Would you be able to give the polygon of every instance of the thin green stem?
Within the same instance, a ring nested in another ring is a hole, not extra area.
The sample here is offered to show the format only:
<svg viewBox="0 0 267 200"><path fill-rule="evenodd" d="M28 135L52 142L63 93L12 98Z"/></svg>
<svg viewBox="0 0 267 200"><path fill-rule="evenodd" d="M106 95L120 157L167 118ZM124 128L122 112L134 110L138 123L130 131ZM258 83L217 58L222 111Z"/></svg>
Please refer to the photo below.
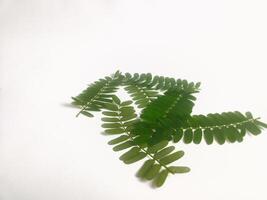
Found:
<svg viewBox="0 0 267 200"><path fill-rule="evenodd" d="M240 122L228 124L222 125L206 126L189 127L184 128L184 130L190 129L194 130L199 128L202 129L209 129L207 128L211 129L216 128L220 128L220 129L225 127L234 126L241 125L251 121L253 122L254 121L260 119L260 117L256 118L248 119L247 120Z"/></svg>

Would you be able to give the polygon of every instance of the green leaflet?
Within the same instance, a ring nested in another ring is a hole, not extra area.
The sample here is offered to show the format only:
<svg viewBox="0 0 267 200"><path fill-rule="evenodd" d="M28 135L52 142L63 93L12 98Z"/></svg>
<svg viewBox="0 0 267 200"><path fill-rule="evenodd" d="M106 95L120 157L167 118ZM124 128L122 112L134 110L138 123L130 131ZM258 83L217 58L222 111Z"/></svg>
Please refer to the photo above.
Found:
<svg viewBox="0 0 267 200"><path fill-rule="evenodd" d="M104 117L106 118L101 118L102 121L107 122L119 122L119 119L117 118L112 118Z"/></svg>
<svg viewBox="0 0 267 200"><path fill-rule="evenodd" d="M213 143L213 131L209 129L205 129L204 134L204 138L206 142L208 145Z"/></svg>
<svg viewBox="0 0 267 200"><path fill-rule="evenodd" d="M102 114L106 116L117 116L120 115L116 112L104 111L103 111Z"/></svg>
<svg viewBox="0 0 267 200"><path fill-rule="evenodd" d="M115 103L119 105L121 102L119 98L115 95L114 96L113 94L112 99Z"/></svg>
<svg viewBox="0 0 267 200"><path fill-rule="evenodd" d="M114 105L116 104L109 103L105 103L104 106L105 109L112 111L118 111L118 106Z"/></svg>
<svg viewBox="0 0 267 200"><path fill-rule="evenodd" d="M137 174L138 177L143 178L144 178L149 169L152 167L155 162L154 160L147 160L139 170Z"/></svg>
<svg viewBox="0 0 267 200"><path fill-rule="evenodd" d="M248 117L246 118L253 119L253 117L252 113L248 111L247 113L246 111L245 115Z"/></svg>
<svg viewBox="0 0 267 200"><path fill-rule="evenodd" d="M193 141L195 144L199 144L201 142L202 138L202 130L199 128L194 131Z"/></svg>
<svg viewBox="0 0 267 200"><path fill-rule="evenodd" d="M193 139L193 133L192 129L187 129L186 131L185 129L184 136L184 143L187 144L191 143Z"/></svg>
<svg viewBox="0 0 267 200"><path fill-rule="evenodd" d="M121 128L116 128L112 129L106 129L105 132L107 134L120 134L125 132L125 130Z"/></svg>
<svg viewBox="0 0 267 200"><path fill-rule="evenodd" d="M267 124L262 122L258 120L255 120L255 124L261 127L266 128L267 128Z"/></svg>
<svg viewBox="0 0 267 200"><path fill-rule="evenodd" d="M122 119L124 121L128 121L136 118L138 116L135 114L131 114L133 115L126 116L122 116L121 120Z"/></svg>
<svg viewBox="0 0 267 200"><path fill-rule="evenodd" d="M125 101L121 103L121 106L127 106L132 104L132 101L130 99L129 101Z"/></svg>
<svg viewBox="0 0 267 200"><path fill-rule="evenodd" d="M232 143L236 142L237 138L235 132L236 134L235 129L228 127L227 128L223 128L222 130L224 134L225 135L227 140L231 143Z"/></svg>
<svg viewBox="0 0 267 200"><path fill-rule="evenodd" d="M136 147L133 147L133 148L125 153L119 157L119 159L125 161L130 159L136 156L140 152L140 148Z"/></svg>
<svg viewBox="0 0 267 200"><path fill-rule="evenodd" d="M173 142L176 143L180 141L182 139L183 135L183 130L181 129L177 129L175 133L174 134L173 138Z"/></svg>
<svg viewBox="0 0 267 200"><path fill-rule="evenodd" d="M165 165L169 164L181 158L182 156L183 158L184 152L182 151L178 151L176 152L171 154L161 159L160 160L161 163Z"/></svg>
<svg viewBox="0 0 267 200"><path fill-rule="evenodd" d="M224 144L226 139L224 134L221 129L217 128L214 128L213 130L214 134L214 138L218 144L222 145L223 144Z"/></svg>
<svg viewBox="0 0 267 200"><path fill-rule="evenodd" d="M128 135L122 135L114 139L109 141L108 143L109 145L113 145L124 141L130 138L129 137Z"/></svg>
<svg viewBox="0 0 267 200"><path fill-rule="evenodd" d="M156 176L160 170L161 168L162 167L158 164L156 164L152 166L148 171L145 176L145 177L147 180L151 180L156 177Z"/></svg>
<svg viewBox="0 0 267 200"><path fill-rule="evenodd" d="M135 111L134 108L129 106L130 107L123 107L119 109L121 110L119 110L121 115L124 117L130 116L134 115Z"/></svg>
<svg viewBox="0 0 267 200"><path fill-rule="evenodd" d="M152 153L154 153L163 148L167 146L168 145L168 141L165 140L161 142L152 146L147 149L147 152Z"/></svg>
<svg viewBox="0 0 267 200"><path fill-rule="evenodd" d="M120 128L122 125L123 124L117 123L103 123L102 126L104 128Z"/></svg>
<svg viewBox="0 0 267 200"><path fill-rule="evenodd" d="M244 124L246 125L245 126L248 131L254 135L257 135L261 133L260 127L259 129L258 126L252 122L248 122Z"/></svg>
<svg viewBox="0 0 267 200"><path fill-rule="evenodd" d="M87 117L94 117L92 113L102 111L102 127L109 138L108 144L112 146L114 151L120 154L119 159L126 164L131 164L145 159L144 163L137 172L137 177L147 181L152 181L153 185L160 188L165 182L169 174L187 173L191 169L186 166L173 166L174 162L178 161L184 154L183 150L175 151L175 146L168 145L172 142L175 143L182 141L186 144L194 143L199 145L203 140L208 145L216 143L221 145L227 142L231 143L242 142L246 134L257 135L261 133L264 128L267 128L267 124L254 117L250 111L243 114L238 111L228 112L192 115L192 113L196 98L194 94L199 92L200 82L195 83L182 79L177 79L161 76L155 76L150 73L134 74L127 73L123 74L118 71L110 76L107 76L91 84L78 95L72 98L72 104L81 109L77 115L82 114ZM116 95L117 90L121 87L129 94L130 98L123 101ZM142 112L136 112L136 107Z"/></svg>
<svg viewBox="0 0 267 200"><path fill-rule="evenodd" d="M124 160L124 163L127 164L131 164L140 160L146 157L147 155L147 154L143 152L139 152L139 153L128 160Z"/></svg>
<svg viewBox="0 0 267 200"><path fill-rule="evenodd" d="M173 151L174 151L175 147L174 146L171 146L167 147L156 153L154 156L155 159L160 159L165 156L169 154Z"/></svg>
<svg viewBox="0 0 267 200"><path fill-rule="evenodd" d="M167 170L163 170L156 178L154 182L154 185L157 187L161 187L164 183L168 175L168 171Z"/></svg>
<svg viewBox="0 0 267 200"><path fill-rule="evenodd" d="M114 147L113 148L114 151L119 151L132 147L133 145L131 141L127 141L121 144L117 145Z"/></svg>
<svg viewBox="0 0 267 200"><path fill-rule="evenodd" d="M88 117L92 117L94 116L90 113L86 111L81 111L81 115L82 114Z"/></svg>
<svg viewBox="0 0 267 200"><path fill-rule="evenodd" d="M182 166L172 166L168 168L171 170L169 171L172 171L174 173L186 173L190 171L190 168Z"/></svg>

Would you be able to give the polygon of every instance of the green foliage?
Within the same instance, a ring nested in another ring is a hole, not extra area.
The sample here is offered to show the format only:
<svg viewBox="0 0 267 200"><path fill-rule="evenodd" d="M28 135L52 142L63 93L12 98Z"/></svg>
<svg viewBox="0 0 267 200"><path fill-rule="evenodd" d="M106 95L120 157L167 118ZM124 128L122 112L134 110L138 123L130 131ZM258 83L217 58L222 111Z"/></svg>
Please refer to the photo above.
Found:
<svg viewBox="0 0 267 200"><path fill-rule="evenodd" d="M136 73L132 76L131 74L127 73L126 73L123 80L123 85L125 86L125 90L127 91L138 106L138 108L144 108L159 96L159 92L162 92L173 89L176 90L182 90L189 93L197 92L198 91L200 86L200 82L196 83L196 84L192 82L188 83L187 80L183 80L179 79L175 80L174 78L165 77L161 76L155 76L153 77L151 73L143 74L145 73L141 74Z"/></svg>
<svg viewBox="0 0 267 200"><path fill-rule="evenodd" d="M188 93L182 90L169 90L165 93L166 94L159 97L145 108L142 113L140 117L144 122L156 124L160 123L167 126L171 124L176 124L177 119L183 120L187 118L190 114L192 111L193 105L194 105L193 101L196 98L189 93Z"/></svg>
<svg viewBox="0 0 267 200"><path fill-rule="evenodd" d="M173 128L182 126L185 122L190 116L194 103L195 98L190 92L186 92L180 89L169 89L164 95L160 96L154 101L147 106L142 112L140 116L140 119L131 130L132 135L137 135L141 138L145 138L145 141L140 139L138 143L146 142L149 144L154 144L159 142L162 140L172 140L172 136L171 132L175 129ZM186 137L185 141L189 143L191 141L186 141L191 138ZM172 129L169 128L172 127Z"/></svg>
<svg viewBox="0 0 267 200"><path fill-rule="evenodd" d="M190 83L186 80L177 79L161 76L152 76L151 73L143 74L145 73L141 74L136 73L132 76L131 74L127 73L123 76L125 77L123 80L124 85L137 85L146 89L157 90L162 91L166 91L170 89L176 89L180 90L181 89L187 92L194 92L198 91L200 86L200 82L196 83L190 82Z"/></svg>
<svg viewBox="0 0 267 200"><path fill-rule="evenodd" d="M83 114L89 117L93 117L93 115L89 112L94 111L99 111L104 108L105 104L112 101L111 99L114 93L118 90L118 86L121 84L123 77L119 72L116 72L115 74L110 77L106 77L102 79L100 79L92 84L90 84L88 88L83 91L82 92L82 93L75 97L72 97L73 100L72 104L78 106L82 107L81 111L76 115Z"/></svg>
<svg viewBox="0 0 267 200"><path fill-rule="evenodd" d="M177 166L169 166L170 164L179 159L184 155L183 151L172 152L176 149L172 146L167 147L169 142L165 140L158 143L152 146L149 146L145 144L141 145L136 143L135 139L139 136L132 135L130 131L136 122L137 118L134 108L130 103L125 101L121 102L117 96L112 96L113 101L103 108L109 111L107 116L107 111L103 111L103 115L106 115L102 119L103 122L102 127L105 128L105 134L110 135L118 134L120 136L117 136L108 142L109 145L114 145L113 150L118 152L124 150L124 153L118 158L126 164L131 164L141 160L147 158L147 160L138 172L137 175L139 178L150 181L150 180L154 180L153 183L157 186L156 180L159 180L156 177L160 176L161 171L167 170L167 172L173 174L178 173L173 169L180 168ZM113 114L110 116L111 112Z"/></svg>
<svg viewBox="0 0 267 200"><path fill-rule="evenodd" d="M192 142L198 144L203 140L209 145L215 141L220 145L226 142L232 143L237 142L242 142L246 134L257 135L261 133L263 128L266 128L266 124L263 123L256 119L252 117L251 113L248 112L244 115L237 111L233 112L228 112L209 114L207 116L201 115L194 115L188 118L186 122L182 126L178 128L168 132L172 136L173 142L177 143L183 138L184 143L188 144Z"/></svg>
<svg viewBox="0 0 267 200"><path fill-rule="evenodd" d="M203 140L208 146L216 142L221 145L227 142L229 143L242 142L246 134L255 135L259 135L267 125L256 118L249 112L243 114L237 111L232 112L214 113L203 115L192 115L195 98L194 94L199 92L200 83L195 83L184 80L160 76L153 76L149 73L145 74L123 74L118 71L111 76L101 79L92 84L78 96L74 97L72 103L81 109L77 115L82 114L88 117L93 117L92 111L102 111L102 126L106 135L113 138L107 143L113 146L114 152L122 152L119 158L124 164L131 164L143 160L143 164L137 172L136 176L143 180L151 181L155 187L159 187L163 185L170 174L185 173L189 172L190 168L183 166L177 166L172 164L184 156L183 150L175 151L175 147L169 144L182 141L186 144L194 143L199 145ZM130 94L131 100L122 101L116 94L117 91L121 86ZM141 111L140 116L136 111L133 101Z"/></svg>

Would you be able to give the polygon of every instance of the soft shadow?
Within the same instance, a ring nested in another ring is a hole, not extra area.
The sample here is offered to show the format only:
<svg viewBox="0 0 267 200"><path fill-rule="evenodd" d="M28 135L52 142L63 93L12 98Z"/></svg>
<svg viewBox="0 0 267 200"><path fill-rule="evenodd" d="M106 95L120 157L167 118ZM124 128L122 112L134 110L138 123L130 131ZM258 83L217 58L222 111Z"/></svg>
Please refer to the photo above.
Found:
<svg viewBox="0 0 267 200"><path fill-rule="evenodd" d="M105 136L109 136L111 134L108 134L103 131L101 132L100 133L100 134Z"/></svg>
<svg viewBox="0 0 267 200"><path fill-rule="evenodd" d="M144 183L146 183L151 187L149 188L156 189L158 188L153 184L153 181L150 181L143 178L141 178L137 176L138 172L137 171L135 175L139 182Z"/></svg>
<svg viewBox="0 0 267 200"><path fill-rule="evenodd" d="M70 103L60 103L61 106L69 108L74 108L75 109L79 108L79 107Z"/></svg>

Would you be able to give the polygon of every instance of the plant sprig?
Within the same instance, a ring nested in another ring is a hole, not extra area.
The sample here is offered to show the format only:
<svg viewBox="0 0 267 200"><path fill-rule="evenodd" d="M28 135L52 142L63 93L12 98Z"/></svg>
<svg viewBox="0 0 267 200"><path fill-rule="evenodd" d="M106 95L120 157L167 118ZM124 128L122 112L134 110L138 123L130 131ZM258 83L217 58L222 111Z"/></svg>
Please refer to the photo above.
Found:
<svg viewBox="0 0 267 200"><path fill-rule="evenodd" d="M214 113L206 115L193 115L192 112L194 105L195 98L194 94L199 92L200 88L200 82L195 83L185 80L159 76L153 76L149 73L145 74L123 74L118 71L112 75L101 79L92 84L76 97L72 97L73 102L80 110L77 115L82 114L88 117L93 117L92 112L97 112L102 111L102 125L107 135L112 135L115 137L107 143L113 146L113 151L124 151L124 153L118 158L126 164L131 164L141 160L147 159L137 173L138 178L150 181L156 187L162 186L169 174L186 173L190 171L190 167L173 165L173 163L184 156L184 151L180 150L176 151L174 146L169 144L182 141L186 144L193 143L198 144L203 140L209 145L215 141L219 144L241 142L246 134L257 135L261 133L263 128L267 128L267 124L260 121L249 112L243 114L237 111L232 112ZM131 99L124 102L115 94L120 87L124 88L129 95ZM138 115L133 105L133 101L141 111L140 115Z"/></svg>

